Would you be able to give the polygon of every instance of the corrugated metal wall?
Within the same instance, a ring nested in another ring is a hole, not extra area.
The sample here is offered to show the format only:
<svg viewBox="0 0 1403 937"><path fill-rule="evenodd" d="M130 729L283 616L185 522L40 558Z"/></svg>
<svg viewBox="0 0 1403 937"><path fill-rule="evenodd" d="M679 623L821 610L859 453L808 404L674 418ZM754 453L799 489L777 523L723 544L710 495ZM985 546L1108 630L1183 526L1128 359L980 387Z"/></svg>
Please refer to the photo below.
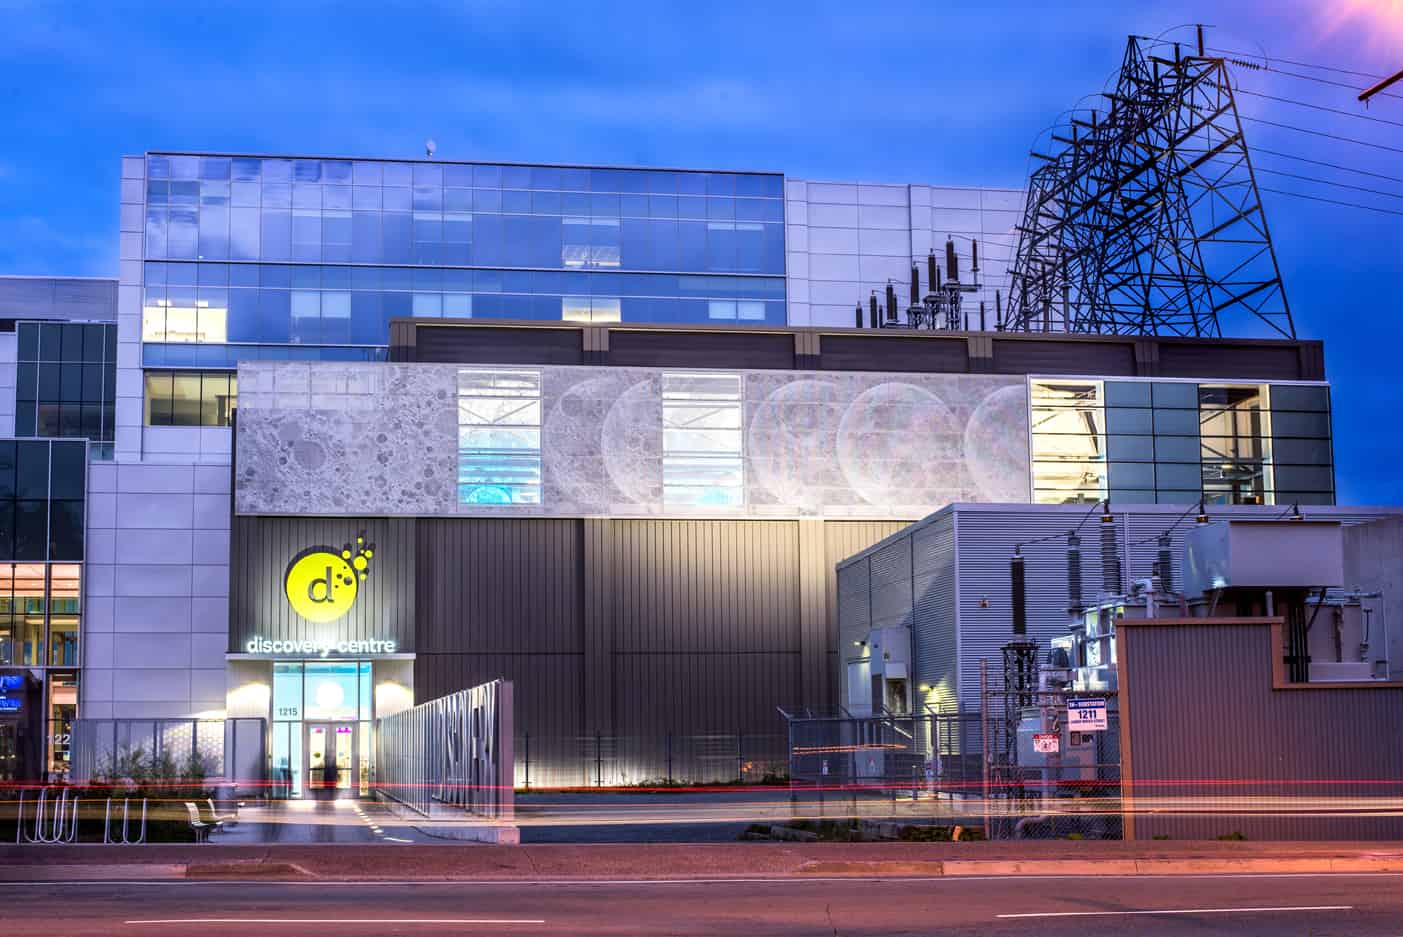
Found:
<svg viewBox="0 0 1403 937"><path fill-rule="evenodd" d="M1269 627L1261 625L1127 627L1123 629L1122 686L1130 721L1130 744L1135 796L1147 798L1163 794L1208 797L1308 797L1323 801L1313 815L1143 815L1136 818L1136 838L1206 839L1238 831L1253 840L1358 839L1395 839L1403 837L1403 818L1391 810L1368 816L1330 815L1330 798L1396 797L1403 786L1403 748L1398 743L1398 719L1403 710L1403 688L1272 689L1272 647ZM1234 784L1187 783L1234 778Z"/></svg>
<svg viewBox="0 0 1403 937"><path fill-rule="evenodd" d="M900 521L886 522L829 522L824 525L827 560L827 609L837 640L831 651L830 682L827 696L815 704L821 711L847 702L845 669L847 659L852 656L854 642L865 638L874 624L872 575L872 552L850 562L844 561L910 526ZM898 584L887 599L889 611L899 605L901 595L905 595L908 603L905 614L910 615L910 572L908 547L905 592L900 587L900 568L889 568L886 575L895 576ZM892 567L889 557L885 562Z"/></svg>
<svg viewBox="0 0 1403 937"><path fill-rule="evenodd" d="M696 521L612 521L612 600L614 632L615 723L617 734L660 737L667 732L751 732L782 734L784 723L775 706L792 704L800 698L800 629L797 524L791 521L748 522Z"/></svg>
<svg viewBox="0 0 1403 937"><path fill-rule="evenodd" d="M732 778L743 764L758 772L785 764L785 726L777 706L830 706L837 649L835 561L903 527L902 522L434 518L418 520L419 647L415 667L416 697L422 701L498 677L512 680L516 688L518 762L526 758L525 733L531 733L532 784L593 783L598 770L606 782L663 777L671 751L675 776L696 779Z"/></svg>
<svg viewBox="0 0 1403 937"><path fill-rule="evenodd" d="M956 514L948 511L936 516L930 523L912 531L910 536L912 553L915 603L913 617L913 699L940 712L952 711L958 707L957 677L958 637L956 626ZM928 685L932 688L922 695L920 685Z"/></svg>
<svg viewBox="0 0 1403 937"><path fill-rule="evenodd" d="M1052 638L1066 633L1068 596L1066 565L1066 533L1086 520L1080 531L1083 575L1083 596L1090 602L1101 591L1102 577L1099 520L1089 508L1053 513L1022 510L964 511L957 509L959 597L957 616L959 660L958 691L961 708L972 712L980 709L980 659L988 659L992 682L1002 680L1002 646L1012 639L1010 560L1016 545L1022 544L1026 582L1027 635L1045 652ZM1117 518L1118 538L1123 528L1123 518Z"/></svg>
<svg viewBox="0 0 1403 937"><path fill-rule="evenodd" d="M255 636L273 639L312 640L388 639L396 641L401 652L414 652L416 636L414 520L378 518L315 518L236 516L232 520L231 545L229 651L242 654L246 641ZM362 531L375 547L368 577L358 584L357 596L346 617L321 624L306 621L292 610L283 591L286 571L292 559L311 547L328 547L336 551Z"/></svg>
<svg viewBox="0 0 1403 937"><path fill-rule="evenodd" d="M1354 571L1356 578L1346 583L1346 587L1357 587L1367 592L1382 591L1381 599L1367 600L1366 607L1376 609L1370 627L1384 629L1388 635L1388 651L1390 680L1403 680L1403 566L1397 559L1403 555L1403 519L1395 518L1347 528L1344 534L1345 569Z"/></svg>

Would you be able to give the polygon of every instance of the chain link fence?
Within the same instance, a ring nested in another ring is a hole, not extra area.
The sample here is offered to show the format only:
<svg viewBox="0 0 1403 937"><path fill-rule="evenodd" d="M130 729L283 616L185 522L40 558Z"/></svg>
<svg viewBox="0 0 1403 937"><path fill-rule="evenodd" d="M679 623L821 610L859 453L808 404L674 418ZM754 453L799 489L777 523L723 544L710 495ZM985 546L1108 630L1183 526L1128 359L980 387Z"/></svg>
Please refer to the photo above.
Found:
<svg viewBox="0 0 1403 937"><path fill-rule="evenodd" d="M898 811L922 822L977 827L993 839L1036 838L1118 839L1122 834L1119 716L1111 702L1105 730L1074 732L1067 728L1067 700L1074 694L1025 690L1012 695L1000 689L982 692L980 711L858 717L847 714L785 713L789 721L788 764L795 809L833 817L846 808L854 818Z"/></svg>

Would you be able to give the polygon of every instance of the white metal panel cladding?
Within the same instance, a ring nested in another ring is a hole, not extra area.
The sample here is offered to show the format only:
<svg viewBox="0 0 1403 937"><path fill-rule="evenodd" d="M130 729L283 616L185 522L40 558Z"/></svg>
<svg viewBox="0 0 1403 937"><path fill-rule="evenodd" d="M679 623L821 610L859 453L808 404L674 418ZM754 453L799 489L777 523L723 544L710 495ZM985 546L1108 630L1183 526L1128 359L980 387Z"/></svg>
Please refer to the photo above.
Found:
<svg viewBox="0 0 1403 937"><path fill-rule="evenodd" d="M839 569L837 573L838 589L838 611L840 648L850 647L852 641L860 639L871 627L870 590L870 561L865 557L860 560Z"/></svg>
<svg viewBox="0 0 1403 937"><path fill-rule="evenodd" d="M913 568L915 604L913 611L913 644L915 701L944 712L957 706L957 672L958 648L955 607L956 587L955 565L956 547L955 514L946 510L935 516L930 524L913 530L910 534ZM931 689L925 692L919 688L927 684Z"/></svg>
<svg viewBox="0 0 1403 937"><path fill-rule="evenodd" d="M910 626L913 603L911 555L911 542L909 537L902 537L887 543L871 555L872 627Z"/></svg>
<svg viewBox="0 0 1403 937"><path fill-rule="evenodd" d="M1044 652L1052 637L1066 633L1068 596L1065 534L1089 515L1087 505L1050 513L1014 509L969 513L956 507L960 549L957 557L959 581L958 630L959 654L958 692L961 705L966 711L979 709L979 661L986 658L996 673L1001 669L1001 647L1012 639L1010 561L1015 545L1022 543L1026 581L1027 634ZM1083 597L1089 601L1101 590L1101 555L1098 518L1092 515L1081 529ZM1037 544L1028 542L1045 537L1053 538Z"/></svg>

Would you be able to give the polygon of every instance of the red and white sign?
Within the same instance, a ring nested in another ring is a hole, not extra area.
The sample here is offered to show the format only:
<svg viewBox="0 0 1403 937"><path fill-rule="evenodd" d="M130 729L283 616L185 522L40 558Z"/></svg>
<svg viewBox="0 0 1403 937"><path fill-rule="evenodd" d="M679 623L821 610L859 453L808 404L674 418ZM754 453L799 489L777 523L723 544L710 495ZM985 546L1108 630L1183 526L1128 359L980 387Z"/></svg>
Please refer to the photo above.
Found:
<svg viewBox="0 0 1403 937"><path fill-rule="evenodd" d="M1059 735L1049 733L1045 734L1033 734L1033 746L1034 752L1044 754L1054 754L1059 752Z"/></svg>

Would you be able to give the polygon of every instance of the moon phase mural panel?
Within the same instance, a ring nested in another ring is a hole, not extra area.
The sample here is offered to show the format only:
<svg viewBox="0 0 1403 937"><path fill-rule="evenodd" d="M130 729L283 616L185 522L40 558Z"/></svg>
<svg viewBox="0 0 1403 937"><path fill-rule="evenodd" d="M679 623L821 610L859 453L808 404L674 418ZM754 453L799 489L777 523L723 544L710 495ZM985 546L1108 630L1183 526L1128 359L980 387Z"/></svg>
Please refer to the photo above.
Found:
<svg viewBox="0 0 1403 937"><path fill-rule="evenodd" d="M952 502L1028 499L1027 394L1024 378L988 375L778 371L561 366L520 367L263 363L242 365L236 507L243 513L335 514L349 507L389 516L524 515L917 517Z"/></svg>

